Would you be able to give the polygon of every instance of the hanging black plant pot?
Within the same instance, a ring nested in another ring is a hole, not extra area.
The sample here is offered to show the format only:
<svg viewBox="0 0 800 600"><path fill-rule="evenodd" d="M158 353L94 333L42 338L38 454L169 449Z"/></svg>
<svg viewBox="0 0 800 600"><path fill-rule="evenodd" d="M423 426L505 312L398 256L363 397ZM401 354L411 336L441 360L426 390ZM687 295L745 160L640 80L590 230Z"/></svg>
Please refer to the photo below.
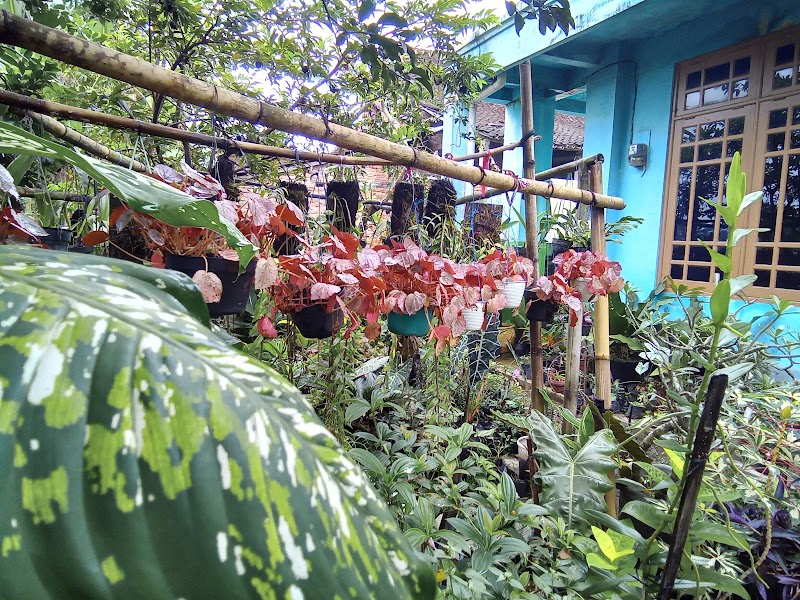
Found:
<svg viewBox="0 0 800 600"><path fill-rule="evenodd" d="M300 210L304 215L308 215L309 205L309 191L305 184L299 183L285 182L282 181L279 188L286 195L286 199L297 205ZM287 234L282 234L276 238L275 244L275 248L277 255L289 255L298 253L299 242L296 238ZM296 233L302 231L303 227L290 225L289 228Z"/></svg>
<svg viewBox="0 0 800 600"><path fill-rule="evenodd" d="M52 227L42 227L48 234L46 237L39 238L39 242L52 250L61 251L68 251L71 241L73 232L69 229L56 228Z"/></svg>
<svg viewBox="0 0 800 600"><path fill-rule="evenodd" d="M445 221L453 220L455 215L455 209L456 191L451 181L447 179L437 179L432 182L428 191L427 198L424 209L424 213L423 222L425 223L428 235L431 239L435 238L438 231L440 231Z"/></svg>
<svg viewBox="0 0 800 600"><path fill-rule="evenodd" d="M550 276L555 273L555 266L553 262L554 257L567 251L572 247L572 243L566 240L559 239L555 239L550 242L552 253L546 257L545 266L546 275Z"/></svg>
<svg viewBox="0 0 800 600"><path fill-rule="evenodd" d="M299 331L306 339L321 339L330 338L337 329L341 326L343 319L342 309L337 307L333 312L326 312L324 304L316 304L304 308L297 312L291 314L292 320Z"/></svg>
<svg viewBox="0 0 800 600"><path fill-rule="evenodd" d="M181 272L191 277L198 271L206 269L206 260L208 267L208 271L217 275L222 283L222 294L220 302L207 304L211 318L232 314L238 314L246 309L250 293L253 289L256 266L257 261L253 260L249 263L245 271L239 276L238 271L239 265L238 261L232 261L217 257L208 257L180 256L165 252L165 267Z"/></svg>
<svg viewBox="0 0 800 600"><path fill-rule="evenodd" d="M529 321L536 321L544 323L551 323L558 309L557 304L546 300L540 300L533 291L525 289L524 296L526 304L530 301L526 314Z"/></svg>
<svg viewBox="0 0 800 600"><path fill-rule="evenodd" d="M425 191L424 185L402 182L395 185L393 193L390 230L392 237L402 238L411 226L421 222L423 214L424 197Z"/></svg>
<svg viewBox="0 0 800 600"><path fill-rule="evenodd" d="M341 231L351 232L354 226L360 198L360 191L358 181L334 181L328 183L326 190L326 208L333 213L332 225Z"/></svg>

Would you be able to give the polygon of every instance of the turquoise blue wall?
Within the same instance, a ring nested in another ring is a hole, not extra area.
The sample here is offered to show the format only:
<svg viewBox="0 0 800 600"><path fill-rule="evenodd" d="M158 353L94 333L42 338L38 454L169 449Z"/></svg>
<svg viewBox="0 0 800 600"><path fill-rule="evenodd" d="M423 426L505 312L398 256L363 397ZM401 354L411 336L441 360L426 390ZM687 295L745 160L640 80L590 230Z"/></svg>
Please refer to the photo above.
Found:
<svg viewBox="0 0 800 600"><path fill-rule="evenodd" d="M662 220L662 206L669 137L674 71L676 63L764 35L776 29L800 22L800 1L791 0L668 0L576 0L571 3L578 27L567 39L559 33L542 36L529 24L518 37L509 22L465 46L466 53L493 52L496 61L507 69L510 81L518 63L531 57L535 84L535 126L544 139L536 143L537 171L549 166L552 143L552 121L546 124L556 107L551 89L560 90L586 87L584 155L604 154L604 180L607 192L625 198L628 207L623 211L607 211L609 222L629 213L646 219L643 225L626 235L623 245L610 244L608 254L623 264L623 275L639 290L647 292L656 284ZM507 107L506 142L515 141L522 135L517 89L510 86L496 96L511 99ZM627 165L627 148L630 142L649 145L648 165L645 169ZM507 167L521 172L521 152L506 153ZM588 65L582 70L560 59L565 56L580 56ZM800 311L783 321L791 329L800 331ZM767 305L757 304L747 310L751 316L765 312Z"/></svg>

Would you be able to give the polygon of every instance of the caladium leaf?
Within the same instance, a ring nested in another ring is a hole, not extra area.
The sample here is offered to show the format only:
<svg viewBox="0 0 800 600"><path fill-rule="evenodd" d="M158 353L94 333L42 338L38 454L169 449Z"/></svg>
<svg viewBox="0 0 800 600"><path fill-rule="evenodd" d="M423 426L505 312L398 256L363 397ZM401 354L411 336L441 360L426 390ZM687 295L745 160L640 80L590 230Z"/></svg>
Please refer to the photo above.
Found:
<svg viewBox="0 0 800 600"><path fill-rule="evenodd" d="M257 290L262 290L270 288L275 283L278 278L278 269L273 257L268 257L266 258L259 258L256 267L254 279L254 285Z"/></svg>
<svg viewBox="0 0 800 600"><path fill-rule="evenodd" d="M219 276L212 272L203 270L199 270L193 275L192 279L197 286L203 298L206 303L217 303L221 301L222 296L223 286Z"/></svg>
<svg viewBox="0 0 800 600"><path fill-rule="evenodd" d="M153 177L146 176L120 166L81 154L59 144L48 141L4 122L0 122L0 152L41 156L64 160L82 170L107 187L111 193L122 199L129 207L137 212L150 215L170 225L203 227L217 232L224 236L228 245L237 251L241 266L246 265L256 253L256 247L230 222L222 218L213 202L195 198Z"/></svg>
<svg viewBox="0 0 800 600"><path fill-rule="evenodd" d="M263 363L230 347L224 339L186 314L183 304L168 294L175 290L203 304L189 277L99 257L2 246L0 256L0 420L1 536L13 541L0 556L0 589L10 598L69 598L79 589L98 598L261 598L326 597L434 598L437 589L432 569L417 557L359 467L348 458L303 397Z"/></svg>

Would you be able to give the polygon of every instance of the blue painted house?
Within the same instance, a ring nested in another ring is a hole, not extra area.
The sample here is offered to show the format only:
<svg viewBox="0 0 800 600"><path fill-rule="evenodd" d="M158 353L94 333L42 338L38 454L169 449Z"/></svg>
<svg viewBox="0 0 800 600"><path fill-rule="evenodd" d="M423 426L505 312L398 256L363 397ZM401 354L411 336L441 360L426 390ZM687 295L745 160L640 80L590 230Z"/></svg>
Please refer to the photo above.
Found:
<svg viewBox="0 0 800 600"><path fill-rule="evenodd" d="M603 153L606 192L626 199L626 211L608 211L610 222L627 213L645 218L644 224L627 235L623 244L609 246L609 255L623 264L623 274L640 290L647 292L663 277L710 289L716 276L700 240L722 243L728 233L714 212L699 197L722 199L725 173L734 151L741 151L751 190L764 188L764 202L751 207L742 226L770 228L771 232L749 236L735 259L736 273L754 272L759 280L748 291L750 297L768 299L773 294L800 303L800 0L572 0L575 31L540 34L532 21L517 36L511 19L465 44L464 53L492 53L503 68L481 100L505 104L505 143L521 138L518 63L530 59L533 73L535 130L543 138L536 143L537 172L551 166L554 114L560 112L585 115L584 156ZM442 150L457 155L472 151L467 128L455 118L445 121ZM627 153L632 144L647 145L646 165L630 166ZM504 155L503 167L521 173L521 149ZM454 109L469 117L469 107Z"/></svg>

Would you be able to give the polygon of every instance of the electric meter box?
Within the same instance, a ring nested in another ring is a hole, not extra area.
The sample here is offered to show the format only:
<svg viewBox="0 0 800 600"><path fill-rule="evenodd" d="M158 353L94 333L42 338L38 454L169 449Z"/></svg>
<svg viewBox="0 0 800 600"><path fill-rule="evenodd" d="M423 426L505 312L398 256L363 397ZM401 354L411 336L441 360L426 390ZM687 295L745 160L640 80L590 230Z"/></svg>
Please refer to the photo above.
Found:
<svg viewBox="0 0 800 600"><path fill-rule="evenodd" d="M628 159L629 165L636 167L642 167L646 166L647 160L647 154L648 146L645 144L638 144L630 144L628 151Z"/></svg>

